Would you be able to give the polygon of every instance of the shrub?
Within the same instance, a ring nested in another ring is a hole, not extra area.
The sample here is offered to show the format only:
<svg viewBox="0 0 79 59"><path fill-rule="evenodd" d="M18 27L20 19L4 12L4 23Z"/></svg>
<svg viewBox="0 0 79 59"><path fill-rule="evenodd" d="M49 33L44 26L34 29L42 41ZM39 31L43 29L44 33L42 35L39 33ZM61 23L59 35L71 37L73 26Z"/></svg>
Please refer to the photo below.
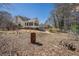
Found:
<svg viewBox="0 0 79 59"><path fill-rule="evenodd" d="M59 29L55 28L50 28L49 31L50 32L52 33L59 32Z"/></svg>

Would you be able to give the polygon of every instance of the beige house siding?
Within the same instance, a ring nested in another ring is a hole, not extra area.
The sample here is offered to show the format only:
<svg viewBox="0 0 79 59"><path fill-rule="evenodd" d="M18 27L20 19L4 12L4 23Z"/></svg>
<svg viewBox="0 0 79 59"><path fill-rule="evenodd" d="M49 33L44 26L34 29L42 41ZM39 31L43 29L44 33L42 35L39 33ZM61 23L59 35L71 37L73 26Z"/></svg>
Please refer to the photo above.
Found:
<svg viewBox="0 0 79 59"><path fill-rule="evenodd" d="M19 17L16 17L16 23L17 25L21 24L21 25L24 29L25 24L24 23L26 22L22 21L23 20Z"/></svg>

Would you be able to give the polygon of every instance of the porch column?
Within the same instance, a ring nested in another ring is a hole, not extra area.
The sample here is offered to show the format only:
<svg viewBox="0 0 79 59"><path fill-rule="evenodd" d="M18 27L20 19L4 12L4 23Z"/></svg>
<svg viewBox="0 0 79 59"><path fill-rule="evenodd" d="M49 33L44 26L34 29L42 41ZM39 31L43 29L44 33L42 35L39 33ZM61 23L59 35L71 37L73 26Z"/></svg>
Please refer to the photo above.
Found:
<svg viewBox="0 0 79 59"><path fill-rule="evenodd" d="M34 22L33 21L33 26L35 26Z"/></svg>

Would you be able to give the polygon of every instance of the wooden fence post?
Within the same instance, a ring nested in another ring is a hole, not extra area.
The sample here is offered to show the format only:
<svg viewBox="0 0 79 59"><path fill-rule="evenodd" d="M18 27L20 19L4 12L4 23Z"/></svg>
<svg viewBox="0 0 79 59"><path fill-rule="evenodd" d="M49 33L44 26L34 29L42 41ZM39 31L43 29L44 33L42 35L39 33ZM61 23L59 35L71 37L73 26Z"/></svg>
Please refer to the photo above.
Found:
<svg viewBox="0 0 79 59"><path fill-rule="evenodd" d="M32 32L34 33L31 33L31 43L35 43L36 41L36 33Z"/></svg>

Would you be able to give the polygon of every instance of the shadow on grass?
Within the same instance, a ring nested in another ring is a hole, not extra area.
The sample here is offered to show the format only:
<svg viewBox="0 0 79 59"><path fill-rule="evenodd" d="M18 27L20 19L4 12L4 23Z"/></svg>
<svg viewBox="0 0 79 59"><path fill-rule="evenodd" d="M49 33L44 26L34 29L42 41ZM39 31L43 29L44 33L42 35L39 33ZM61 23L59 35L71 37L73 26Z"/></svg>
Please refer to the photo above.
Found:
<svg viewBox="0 0 79 59"><path fill-rule="evenodd" d="M42 46L44 44L37 42L33 43L32 44L40 46Z"/></svg>

